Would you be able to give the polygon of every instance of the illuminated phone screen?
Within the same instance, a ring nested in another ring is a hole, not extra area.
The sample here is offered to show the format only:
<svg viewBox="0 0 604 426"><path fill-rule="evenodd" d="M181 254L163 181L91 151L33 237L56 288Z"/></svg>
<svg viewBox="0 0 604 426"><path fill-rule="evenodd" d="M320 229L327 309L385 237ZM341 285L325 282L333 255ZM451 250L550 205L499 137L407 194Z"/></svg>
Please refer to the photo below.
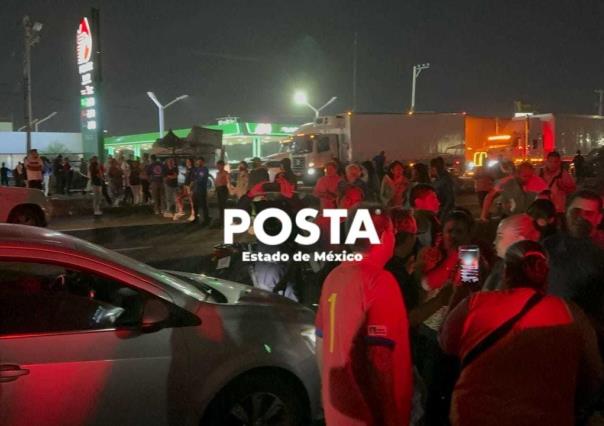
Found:
<svg viewBox="0 0 604 426"><path fill-rule="evenodd" d="M478 246L474 245L466 245L464 246L460 246L459 251L461 282L469 284L479 282L479 255L480 255Z"/></svg>

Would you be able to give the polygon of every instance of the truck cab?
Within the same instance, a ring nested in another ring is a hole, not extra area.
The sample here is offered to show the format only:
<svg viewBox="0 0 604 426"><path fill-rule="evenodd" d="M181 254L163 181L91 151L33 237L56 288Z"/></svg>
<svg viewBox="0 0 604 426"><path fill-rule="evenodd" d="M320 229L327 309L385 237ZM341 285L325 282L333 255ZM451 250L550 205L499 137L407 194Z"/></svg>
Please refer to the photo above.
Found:
<svg viewBox="0 0 604 426"><path fill-rule="evenodd" d="M346 124L346 116L332 116L319 117L313 122L301 126L296 134L291 137L291 155L293 171L304 184L313 185L322 174L325 166L329 161L337 159L343 162L349 161L348 141L349 137Z"/></svg>

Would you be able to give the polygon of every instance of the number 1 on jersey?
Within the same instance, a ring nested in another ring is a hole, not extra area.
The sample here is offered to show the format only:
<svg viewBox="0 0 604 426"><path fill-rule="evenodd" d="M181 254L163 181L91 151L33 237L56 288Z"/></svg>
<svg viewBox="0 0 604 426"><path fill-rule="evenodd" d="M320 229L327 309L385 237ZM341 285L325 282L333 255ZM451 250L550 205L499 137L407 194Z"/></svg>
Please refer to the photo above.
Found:
<svg viewBox="0 0 604 426"><path fill-rule="evenodd" d="M329 312L330 319L329 336L329 350L332 354L334 350L334 340L335 316L336 302L337 294L333 292L328 299L330 307Z"/></svg>

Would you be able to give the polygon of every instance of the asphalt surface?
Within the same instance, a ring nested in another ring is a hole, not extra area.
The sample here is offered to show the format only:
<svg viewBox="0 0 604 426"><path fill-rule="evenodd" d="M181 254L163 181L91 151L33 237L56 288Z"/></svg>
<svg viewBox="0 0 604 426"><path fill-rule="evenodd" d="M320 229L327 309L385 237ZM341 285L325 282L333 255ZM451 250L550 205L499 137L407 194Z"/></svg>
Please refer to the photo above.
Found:
<svg viewBox="0 0 604 426"><path fill-rule="evenodd" d="M126 209L108 211L101 217L95 217L89 214L79 214L54 219L48 227L57 230L119 252L159 268L178 270L197 273L207 272L214 245L223 243L223 227L215 228L202 227L198 224L184 221L178 222L153 214L149 209ZM458 196L458 204L470 209L474 215L478 216L478 207L474 193ZM477 224L477 233L486 240L493 241L495 230L494 224ZM238 240L243 241L251 239L247 235L242 235Z"/></svg>

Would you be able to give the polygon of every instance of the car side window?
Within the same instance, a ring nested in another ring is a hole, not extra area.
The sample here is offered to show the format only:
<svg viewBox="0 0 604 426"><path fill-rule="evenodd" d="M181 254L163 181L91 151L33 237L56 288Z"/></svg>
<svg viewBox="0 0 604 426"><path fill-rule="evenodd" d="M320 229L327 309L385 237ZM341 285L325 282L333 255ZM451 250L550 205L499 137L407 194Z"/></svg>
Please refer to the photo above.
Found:
<svg viewBox="0 0 604 426"><path fill-rule="evenodd" d="M30 334L107 329L138 324L142 318L144 295L116 281L84 271L75 270L52 264L21 262L0 262L0 335Z"/></svg>
<svg viewBox="0 0 604 426"><path fill-rule="evenodd" d="M320 138L318 142L318 152L325 152L330 150L330 145L329 138L328 136L324 136Z"/></svg>

